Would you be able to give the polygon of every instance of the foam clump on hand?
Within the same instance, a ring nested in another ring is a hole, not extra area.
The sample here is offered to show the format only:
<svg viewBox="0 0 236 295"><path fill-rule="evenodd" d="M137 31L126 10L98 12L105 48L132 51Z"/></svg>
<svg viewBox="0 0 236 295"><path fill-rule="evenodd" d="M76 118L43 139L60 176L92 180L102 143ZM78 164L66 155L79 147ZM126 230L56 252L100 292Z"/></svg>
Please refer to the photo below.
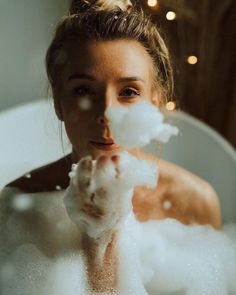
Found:
<svg viewBox="0 0 236 295"><path fill-rule="evenodd" d="M121 106L113 106L109 108L106 112L106 117L110 119L110 126L114 137L117 144L119 144L127 148L142 147L150 143L151 140L155 140L164 143L168 142L171 136L178 134L178 128L169 124L163 122L164 116L157 107L147 102L139 102L128 108Z"/></svg>
<svg viewBox="0 0 236 295"><path fill-rule="evenodd" d="M106 233L115 229L120 225L121 221L131 213L132 209L131 199L133 194L134 187L138 185L146 185L153 188L157 183L158 173L156 165L146 160L139 160L127 152L123 152L119 156L117 163L113 162L111 157L102 156L96 160L92 160L89 156L81 159L77 165L74 164L70 173L71 181L64 198L64 203L67 209L68 214L73 222L78 225L80 229L88 234L91 238L99 238Z"/></svg>

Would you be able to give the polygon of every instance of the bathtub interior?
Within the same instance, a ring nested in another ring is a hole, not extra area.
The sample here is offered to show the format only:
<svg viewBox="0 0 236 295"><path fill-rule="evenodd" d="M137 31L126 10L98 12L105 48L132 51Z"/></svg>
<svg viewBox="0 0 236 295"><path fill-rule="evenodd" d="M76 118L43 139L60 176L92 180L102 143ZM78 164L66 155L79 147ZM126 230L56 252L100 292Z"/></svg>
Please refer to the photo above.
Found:
<svg viewBox="0 0 236 295"><path fill-rule="evenodd" d="M0 113L0 135L1 139L0 172L0 189L9 182L27 172L60 158L69 153L71 148L69 142L62 127L62 138L61 140L60 124L55 115L53 109L53 105L51 99L44 99L39 101L29 103ZM165 159L180 165L208 181L214 188L218 194L221 202L223 219L226 222L236 222L236 188L235 184L236 156L235 150L218 134L208 126L188 115L179 111L176 111L168 113L167 120L175 124L180 129L180 135L171 139L169 143L162 147L161 152L155 143L145 147L145 150L158 155Z"/></svg>

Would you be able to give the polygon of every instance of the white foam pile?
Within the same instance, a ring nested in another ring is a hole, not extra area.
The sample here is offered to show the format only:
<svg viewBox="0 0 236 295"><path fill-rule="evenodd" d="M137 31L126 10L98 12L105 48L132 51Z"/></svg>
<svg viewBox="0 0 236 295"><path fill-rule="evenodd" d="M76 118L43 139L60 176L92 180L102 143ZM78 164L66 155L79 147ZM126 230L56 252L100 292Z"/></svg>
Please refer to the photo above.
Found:
<svg viewBox="0 0 236 295"><path fill-rule="evenodd" d="M163 221L150 221L142 224L137 222L129 216L124 222L119 242L120 248L119 258L120 262L118 289L116 294L123 295L178 295L236 295L236 262L235 235L236 227L231 225L221 231L215 231L209 226L186 226L175 220L167 219ZM40 295L44 294L57 295L95 295L96 293L90 292L86 278L86 268L82 257L79 252L64 249L53 258L48 258L41 252L36 243L20 245L5 262L0 264L1 295ZM44 194L43 198L51 198L50 194Z"/></svg>
<svg viewBox="0 0 236 295"><path fill-rule="evenodd" d="M159 111L158 107L151 104L147 102L140 102L135 104L128 108L123 106L113 106L107 109L105 114L110 120L110 126L116 143L123 146L127 148L142 147L148 144L152 140L154 140L165 143L169 141L169 138L173 135L177 135L178 131L177 127L171 125L163 122L164 120L164 115Z"/></svg>

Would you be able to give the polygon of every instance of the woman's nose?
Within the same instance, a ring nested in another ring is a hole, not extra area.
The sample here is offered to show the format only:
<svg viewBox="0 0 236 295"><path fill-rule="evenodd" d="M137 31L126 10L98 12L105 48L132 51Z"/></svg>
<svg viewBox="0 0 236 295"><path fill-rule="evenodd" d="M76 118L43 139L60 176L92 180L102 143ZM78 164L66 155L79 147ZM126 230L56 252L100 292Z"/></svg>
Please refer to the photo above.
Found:
<svg viewBox="0 0 236 295"><path fill-rule="evenodd" d="M108 125L109 123L109 119L105 117L105 114L103 114L99 116L97 122L102 125Z"/></svg>
<svg viewBox="0 0 236 295"><path fill-rule="evenodd" d="M108 109L112 106L117 104L117 100L115 95L113 91L114 90L106 90L106 91L103 95L100 103L99 114L97 121L100 125L108 125L110 124L110 120L105 116L107 109Z"/></svg>

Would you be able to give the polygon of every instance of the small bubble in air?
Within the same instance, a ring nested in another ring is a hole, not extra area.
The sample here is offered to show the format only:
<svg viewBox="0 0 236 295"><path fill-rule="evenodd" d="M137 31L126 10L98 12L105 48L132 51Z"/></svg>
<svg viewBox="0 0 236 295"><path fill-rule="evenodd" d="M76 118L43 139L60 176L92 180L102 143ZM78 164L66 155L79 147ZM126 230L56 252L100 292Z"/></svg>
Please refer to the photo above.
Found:
<svg viewBox="0 0 236 295"><path fill-rule="evenodd" d="M17 195L13 198L12 203L12 208L18 211L25 211L31 208L32 208L33 204L33 200L32 200L31 196L24 194L20 195Z"/></svg>
<svg viewBox="0 0 236 295"><path fill-rule="evenodd" d="M61 191L62 189L63 188L59 185L56 185L55 188L57 191Z"/></svg>
<svg viewBox="0 0 236 295"><path fill-rule="evenodd" d="M28 174L25 174L25 177L29 179L31 178L31 174L30 173L26 173Z"/></svg>
<svg viewBox="0 0 236 295"><path fill-rule="evenodd" d="M163 208L167 210L171 208L171 202L167 200L163 202Z"/></svg>
<svg viewBox="0 0 236 295"><path fill-rule="evenodd" d="M78 102L78 107L82 110L87 110L91 109L92 103L91 105L91 101L90 99L86 97L83 97L79 99Z"/></svg>

